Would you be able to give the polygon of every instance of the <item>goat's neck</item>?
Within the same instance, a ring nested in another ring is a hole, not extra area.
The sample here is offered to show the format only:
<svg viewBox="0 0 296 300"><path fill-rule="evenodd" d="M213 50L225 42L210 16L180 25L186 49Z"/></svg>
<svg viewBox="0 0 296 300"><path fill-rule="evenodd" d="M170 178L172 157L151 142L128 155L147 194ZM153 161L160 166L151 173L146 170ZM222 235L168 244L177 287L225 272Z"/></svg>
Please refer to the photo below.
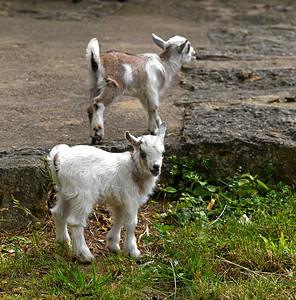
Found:
<svg viewBox="0 0 296 300"><path fill-rule="evenodd" d="M159 57L167 73L170 77L171 78L178 72L179 72L182 66L182 65L179 59L173 56L170 56L169 53L168 54L166 50L159 55Z"/></svg>
<svg viewBox="0 0 296 300"><path fill-rule="evenodd" d="M151 188L148 183L152 178L153 180L153 176L149 174L149 175L144 172L138 160L138 158L134 157L134 153L133 152L129 153L131 154L132 167L131 172L132 178L134 182L137 186L139 190L140 194L145 194L148 187L149 190Z"/></svg>

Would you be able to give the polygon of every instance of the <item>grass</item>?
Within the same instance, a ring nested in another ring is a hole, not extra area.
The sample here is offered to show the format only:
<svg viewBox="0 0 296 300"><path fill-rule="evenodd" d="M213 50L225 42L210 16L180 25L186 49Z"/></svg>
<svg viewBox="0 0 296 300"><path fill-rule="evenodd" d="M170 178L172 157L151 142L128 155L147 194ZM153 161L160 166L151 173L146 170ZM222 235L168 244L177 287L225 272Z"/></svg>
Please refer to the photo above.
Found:
<svg viewBox="0 0 296 300"><path fill-rule="evenodd" d="M138 239L144 257L138 260L128 257L123 254L117 255L101 250L96 255L96 262L89 265L84 265L73 259L71 250L55 245L52 234L53 228L51 221L38 223L24 232L13 235L0 235L0 298L5 299L74 299L216 299L295 299L296 291L296 193L294 187L282 183L270 184L240 170L230 178L214 179L197 172L193 163L185 158L180 160L173 157L172 178L169 185L160 187L160 192L139 215ZM89 224L109 221L97 216ZM97 240L92 243L94 250ZM149 230L147 234L147 223Z"/></svg>

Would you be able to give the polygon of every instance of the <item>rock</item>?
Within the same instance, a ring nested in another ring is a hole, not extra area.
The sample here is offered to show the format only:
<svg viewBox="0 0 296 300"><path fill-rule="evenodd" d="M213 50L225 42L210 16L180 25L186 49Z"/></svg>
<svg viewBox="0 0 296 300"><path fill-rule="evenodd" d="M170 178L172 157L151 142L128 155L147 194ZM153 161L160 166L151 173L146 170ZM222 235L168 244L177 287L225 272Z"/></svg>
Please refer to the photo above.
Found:
<svg viewBox="0 0 296 300"><path fill-rule="evenodd" d="M46 200L48 199L49 193L52 188L50 181L48 179L48 174L44 165L43 158L47 155L46 151L39 149L22 149L9 152L0 152L0 226L1 230L8 229L17 229L26 225L34 219L22 209L14 207L13 197L24 208L29 209L36 218L43 218L47 212Z"/></svg>
<svg viewBox="0 0 296 300"><path fill-rule="evenodd" d="M180 100L179 104L185 108L184 123L180 141L180 152L195 160L199 166L203 158L216 158L216 175L232 175L240 165L244 171L264 176L268 171L274 180L295 184L296 162L296 108L294 102L296 91L296 69L285 69L267 70L259 69L255 70L227 69L222 68L218 70L192 69L183 70L188 74L183 80L185 84L194 86L194 92ZM271 170L266 170L265 165L269 165Z"/></svg>

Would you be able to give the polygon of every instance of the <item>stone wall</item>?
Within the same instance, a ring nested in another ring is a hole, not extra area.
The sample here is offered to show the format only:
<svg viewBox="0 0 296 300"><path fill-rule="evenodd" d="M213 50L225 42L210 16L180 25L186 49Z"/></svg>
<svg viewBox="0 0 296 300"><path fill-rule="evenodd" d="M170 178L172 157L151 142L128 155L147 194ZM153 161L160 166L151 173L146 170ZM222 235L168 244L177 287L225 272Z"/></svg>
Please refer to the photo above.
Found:
<svg viewBox="0 0 296 300"><path fill-rule="evenodd" d="M38 218L43 218L47 213L47 200L52 187L45 168L43 159L47 153L46 151L38 149L24 149L8 152L0 152L0 219L5 221L0 221L0 229L16 229L25 226L30 223L33 219L22 209L14 207L15 205L13 198L17 200L21 206L28 209Z"/></svg>

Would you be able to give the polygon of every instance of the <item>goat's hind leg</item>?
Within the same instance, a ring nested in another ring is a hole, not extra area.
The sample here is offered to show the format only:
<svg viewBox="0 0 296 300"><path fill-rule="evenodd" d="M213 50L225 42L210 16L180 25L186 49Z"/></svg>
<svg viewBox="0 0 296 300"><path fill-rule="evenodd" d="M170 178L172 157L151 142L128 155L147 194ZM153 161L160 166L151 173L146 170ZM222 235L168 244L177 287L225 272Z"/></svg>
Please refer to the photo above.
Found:
<svg viewBox="0 0 296 300"><path fill-rule="evenodd" d="M161 123L161 120L158 114L159 99L158 95L154 93L154 94L148 96L147 98L145 97L140 98L141 103L148 113L148 129L149 133L156 135L159 127Z"/></svg>
<svg viewBox="0 0 296 300"><path fill-rule="evenodd" d="M55 221L56 231L56 241L61 244L71 245L70 244L70 237L68 233L67 226L67 220L69 212L69 207L67 202L63 199L61 195L57 195L57 202L55 206L51 209L51 212L53 216Z"/></svg>
<svg viewBox="0 0 296 300"><path fill-rule="evenodd" d="M70 225L70 228L73 240L73 250L76 256L78 257L80 261L85 262L91 262L91 260L94 260L94 256L91 253L86 243L84 236L84 226L81 224L77 225Z"/></svg>
<svg viewBox="0 0 296 300"><path fill-rule="evenodd" d="M89 262L95 258L91 253L86 243L84 235L84 228L86 227L89 214L92 210L91 202L89 205L87 197L84 199L72 199L71 207L71 211L68 218L68 222L71 231L73 243L73 250L75 254L79 259L80 261L85 262ZM77 204L79 205L74 205Z"/></svg>
<svg viewBox="0 0 296 300"><path fill-rule="evenodd" d="M90 133L92 140L92 144L99 143L103 140L104 136L104 115L105 107L109 106L113 101L117 101L123 93L123 90L119 88L117 83L113 80L107 78L106 85L101 90L99 96L93 98L92 108L88 110L93 112L89 113L90 129Z"/></svg>

